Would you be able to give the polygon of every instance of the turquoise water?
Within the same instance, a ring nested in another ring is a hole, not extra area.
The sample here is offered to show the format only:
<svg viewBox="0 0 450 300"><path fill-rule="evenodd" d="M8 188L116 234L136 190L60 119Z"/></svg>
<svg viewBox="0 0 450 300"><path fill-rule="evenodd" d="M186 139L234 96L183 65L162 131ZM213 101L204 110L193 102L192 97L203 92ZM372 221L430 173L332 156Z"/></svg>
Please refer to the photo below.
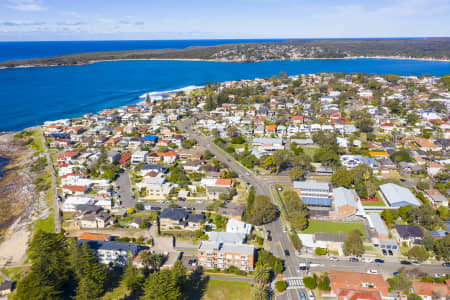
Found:
<svg viewBox="0 0 450 300"><path fill-rule="evenodd" d="M208 82L245 79L278 75L281 70L289 75L323 72L360 72L381 74L416 75L424 74L441 75L450 74L450 63L425 61L378 59L353 59L351 60L321 60L275 61L255 63L229 63L186 61L128 61L104 62L81 66L39 68L9 69L0 70L0 131L13 131L40 124L47 120L75 117L88 112L96 112L102 109L121 106L137 102L144 92L170 90L192 85L202 85Z"/></svg>

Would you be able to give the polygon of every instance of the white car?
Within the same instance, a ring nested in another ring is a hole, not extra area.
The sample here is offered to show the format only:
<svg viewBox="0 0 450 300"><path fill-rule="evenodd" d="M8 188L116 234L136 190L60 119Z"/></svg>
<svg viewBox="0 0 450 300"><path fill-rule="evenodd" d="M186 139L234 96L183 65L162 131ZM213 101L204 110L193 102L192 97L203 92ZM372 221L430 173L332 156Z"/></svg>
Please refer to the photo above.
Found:
<svg viewBox="0 0 450 300"><path fill-rule="evenodd" d="M328 258L330 259L328 260L332 261L336 261L340 260L336 257L332 256Z"/></svg>
<svg viewBox="0 0 450 300"><path fill-rule="evenodd" d="M366 272L369 274L378 274L378 271L375 269L370 269Z"/></svg>
<svg viewBox="0 0 450 300"><path fill-rule="evenodd" d="M314 298L315 300L314 295L311 290L308 290L308 296L309 300L314 300Z"/></svg>
<svg viewBox="0 0 450 300"><path fill-rule="evenodd" d="M373 259L372 258L364 257L362 258L362 262L368 263L372 263L373 261Z"/></svg>

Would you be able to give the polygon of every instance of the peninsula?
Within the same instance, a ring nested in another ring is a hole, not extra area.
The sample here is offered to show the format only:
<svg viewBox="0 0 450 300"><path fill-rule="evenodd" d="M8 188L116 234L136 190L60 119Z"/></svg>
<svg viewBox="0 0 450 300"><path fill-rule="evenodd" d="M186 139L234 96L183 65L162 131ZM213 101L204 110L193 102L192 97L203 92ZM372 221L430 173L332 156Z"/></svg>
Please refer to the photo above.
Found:
<svg viewBox="0 0 450 300"><path fill-rule="evenodd" d="M351 39L329 40L297 40L267 43L253 43L231 44L212 46L199 46L182 49L162 49L101 52L71 54L52 57L0 62L0 68L39 67L82 65L102 61L127 60L155 60L162 59L223 61L224 62L258 62L272 60L315 59L375 58L417 59L436 60L450 60L450 38L424 38L422 39Z"/></svg>

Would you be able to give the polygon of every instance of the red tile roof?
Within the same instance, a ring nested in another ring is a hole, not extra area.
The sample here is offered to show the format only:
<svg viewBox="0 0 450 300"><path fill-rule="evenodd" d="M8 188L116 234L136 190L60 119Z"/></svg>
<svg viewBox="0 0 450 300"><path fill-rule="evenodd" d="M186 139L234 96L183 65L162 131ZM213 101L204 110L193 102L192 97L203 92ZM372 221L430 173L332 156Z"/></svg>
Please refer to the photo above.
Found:
<svg viewBox="0 0 450 300"><path fill-rule="evenodd" d="M448 286L444 284L427 282L422 282L414 281L413 284L413 288L415 293L421 296L429 296L438 295L442 297L446 297L450 295L449 287Z"/></svg>
<svg viewBox="0 0 450 300"><path fill-rule="evenodd" d="M90 240L101 241L107 241L109 240L111 236L110 234L106 234L94 233L82 232L78 237L78 239Z"/></svg>
<svg viewBox="0 0 450 300"><path fill-rule="evenodd" d="M342 271L330 270L329 275L330 280L332 289L335 293L340 289L353 289L363 291L380 291L384 297L388 295L389 285L384 279L382 275L378 274L370 274L354 272L348 272Z"/></svg>

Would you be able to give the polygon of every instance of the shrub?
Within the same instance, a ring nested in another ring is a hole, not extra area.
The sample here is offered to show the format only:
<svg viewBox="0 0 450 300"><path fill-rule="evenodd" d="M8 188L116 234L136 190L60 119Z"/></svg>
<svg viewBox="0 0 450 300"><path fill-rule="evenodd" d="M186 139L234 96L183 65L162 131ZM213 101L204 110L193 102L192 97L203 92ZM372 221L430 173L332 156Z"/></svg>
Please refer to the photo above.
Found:
<svg viewBox="0 0 450 300"><path fill-rule="evenodd" d="M315 248L315 254L318 255L326 255L328 253L328 249L321 248L317 247L319 248Z"/></svg>
<svg viewBox="0 0 450 300"><path fill-rule="evenodd" d="M275 283L275 287L278 292L282 292L286 290L287 286L286 282L284 281L278 281Z"/></svg>
<svg viewBox="0 0 450 300"><path fill-rule="evenodd" d="M303 282L305 286L305 287L311 290L315 289L317 285L316 280L314 277L305 277L303 278Z"/></svg>

